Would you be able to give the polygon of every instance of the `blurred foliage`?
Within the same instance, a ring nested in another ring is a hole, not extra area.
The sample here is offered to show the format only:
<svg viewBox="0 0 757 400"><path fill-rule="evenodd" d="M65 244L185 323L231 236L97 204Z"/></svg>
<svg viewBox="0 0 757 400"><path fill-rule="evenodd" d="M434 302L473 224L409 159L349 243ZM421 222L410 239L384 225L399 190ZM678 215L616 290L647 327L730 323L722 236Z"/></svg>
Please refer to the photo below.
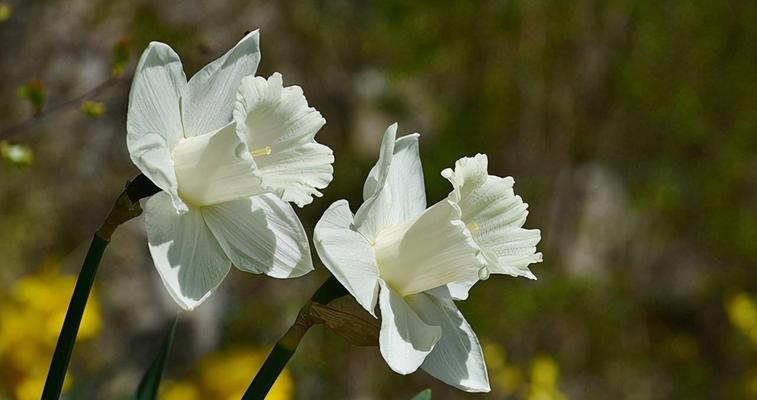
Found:
<svg viewBox="0 0 757 400"><path fill-rule="evenodd" d="M17 96L28 101L32 108L35 115L36 115L42 112L47 96L47 88L41 80L37 79L33 79L24 85L19 87L16 92Z"/></svg>
<svg viewBox="0 0 757 400"><path fill-rule="evenodd" d="M464 155L487 152L491 173L516 177L515 189L531 206L526 228L541 228L544 263L532 267L539 281L494 277L478 284L460 307L484 343L493 393L471 396L445 386L422 372L408 376L394 375L374 348L355 348L321 327L311 330L289 366L297 398L409 398L430 386L436 398L553 399L757 399L757 353L753 334L757 293L757 72L757 3L748 0L668 2L645 0L586 0L378 1L308 0L296 2L229 0L196 3L108 0L74 3L52 0L13 3L13 17L0 24L0 128L29 117L12 93L20 83L39 76L58 99L71 98L119 71L126 77L134 68L136 56L152 39L168 43L180 54L188 77L252 29L261 28L262 60L259 75L282 71L285 83L302 85L309 102L329 121L316 138L335 150L335 178L322 197L298 212L309 233L328 204L343 197L358 207L363 183L377 156L381 132L396 120L402 133L419 131L429 204L445 197L451 189L438 173ZM0 283L9 286L47 256L72 254L91 237L124 181L135 174L124 145L128 84L121 84L98 97L109 111L96 120L77 113L60 113L8 142L33 149L36 160L31 168L0 168L0 250L6 265L0 271ZM211 301L191 314L190 329L178 329L176 351L168 365L168 378L186 377L170 388L211 398L194 363L220 346L267 348L280 336L326 274L318 264L314 273L300 279L282 281L233 272ZM162 334L161 322L172 315L144 244L142 225L119 230L97 282L108 294L103 336L109 367L87 377L88 391L116 399L135 385ZM239 391L248 385L254 366L234 389Z"/></svg>
<svg viewBox="0 0 757 400"><path fill-rule="evenodd" d="M213 354L199 361L198 365L191 378L177 381L164 383L165 389L159 398L167 400L197 400L204 399L235 400L241 398L249 385L252 378L262 364L268 352L246 348L234 348ZM286 400L294 398L294 383L289 369L285 369L271 389L266 399L273 400Z"/></svg>
<svg viewBox="0 0 757 400"><path fill-rule="evenodd" d="M0 141L0 156L6 161L14 165L28 166L32 164L34 160L33 150L28 146L17 144L12 144L6 141Z"/></svg>
<svg viewBox="0 0 757 400"><path fill-rule="evenodd" d="M55 265L48 265L41 268L37 273L20 278L6 291L0 292L0 363L3 367L0 371L0 398L20 399L38 399L44 384L52 352L55 346L75 282L75 277L61 275ZM78 336L79 340L86 342L98 336L102 329L102 323L97 297L92 295L83 317ZM70 386L71 380L69 375L64 386L64 391Z"/></svg>
<svg viewBox="0 0 757 400"><path fill-rule="evenodd" d="M90 117L94 118L98 118L102 116L106 111L106 107L104 103L100 102L91 101L87 100L82 103L80 107L80 111Z"/></svg>
<svg viewBox="0 0 757 400"><path fill-rule="evenodd" d="M119 78L123 76L124 72L126 66L129 61L131 52L128 39L122 38L115 43L112 50L112 76Z"/></svg>

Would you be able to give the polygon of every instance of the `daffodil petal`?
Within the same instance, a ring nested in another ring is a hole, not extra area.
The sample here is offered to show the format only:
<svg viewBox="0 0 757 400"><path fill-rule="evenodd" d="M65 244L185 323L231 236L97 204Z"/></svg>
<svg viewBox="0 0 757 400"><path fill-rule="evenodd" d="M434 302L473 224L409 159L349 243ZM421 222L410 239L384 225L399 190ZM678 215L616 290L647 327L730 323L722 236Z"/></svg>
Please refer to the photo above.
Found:
<svg viewBox="0 0 757 400"><path fill-rule="evenodd" d="M184 213L187 208L177 194L177 183L171 157L171 150L182 137L182 125L179 104L181 95L187 83L179 57L168 45L157 42L151 42L143 53L136 68L129 97L127 116L127 147L133 162L155 185L168 192L176 209Z"/></svg>
<svg viewBox="0 0 757 400"><path fill-rule="evenodd" d="M444 288L439 288L427 293L422 293L407 297L408 302L421 318L429 324L439 325L441 329L441 337L430 354L425 359L421 368L438 379L448 384L468 392L490 392L490 385L481 347L474 331L454 303L448 291Z"/></svg>
<svg viewBox="0 0 757 400"><path fill-rule="evenodd" d="M432 350L441 337L441 327L424 322L410 306L406 303L405 299L381 280L379 280L380 288L379 300L381 315L381 324L379 342L381 354L392 370L403 375L411 373L417 370Z"/></svg>
<svg viewBox="0 0 757 400"><path fill-rule="evenodd" d="M314 231L314 244L319 256L326 267L369 313L375 316L375 307L378 295L378 272L374 255L369 243L360 233L354 230L352 213L346 200L339 200L331 205L325 212L317 224Z"/></svg>
<svg viewBox="0 0 757 400"><path fill-rule="evenodd" d="M457 161L454 170L448 168L441 174L453 184L453 190L447 199L459 206L462 212L462 218L487 260L489 273L505 274L536 279L528 267L531 263L539 262L543 259L541 253L536 252L536 246L541 238L539 230L530 230L522 228L528 215L527 206L513 190L514 180L510 177L502 178L487 174L488 160L486 155L479 154L474 157L464 157Z"/></svg>
<svg viewBox="0 0 757 400"><path fill-rule="evenodd" d="M393 124L386 131L383 139L378 162L373 168L364 186L364 194L367 198L355 215L355 222L358 230L370 240L374 240L382 229L405 222L421 214L426 207L426 199L422 168L418 150L418 134L407 135L396 140L397 124Z"/></svg>
<svg viewBox="0 0 757 400"><path fill-rule="evenodd" d="M254 273L261 273L278 278L291 278L301 276L313 270L312 261L306 233L290 204L271 194L258 195L202 208L202 213L208 226L231 262L241 270Z"/></svg>
<svg viewBox="0 0 757 400"><path fill-rule="evenodd" d="M326 121L316 109L309 107L302 90L299 86L284 87L281 74L275 73L268 78L250 76L243 79L239 88L234 110L234 118L241 136L245 137L255 160L264 184L284 200L294 202L301 207L312 202L313 196L321 197L319 190L324 188L332 181L334 156L331 149L315 142L314 137Z"/></svg>
<svg viewBox="0 0 757 400"><path fill-rule="evenodd" d="M396 136L398 127L398 123L392 123L385 131L379 150L379 158L377 162L371 170L364 184L363 192L364 202L368 201L372 197L381 189L386 182L393 157L394 150L396 143Z"/></svg>
<svg viewBox="0 0 757 400"><path fill-rule="evenodd" d="M237 89L243 77L254 74L257 69L260 60L259 39L259 31L255 30L244 37L231 49L224 55L207 65L193 76L189 81L184 95L181 100L182 106L182 115L186 137L201 135L218 129L227 124L231 121Z"/></svg>
<svg viewBox="0 0 757 400"><path fill-rule="evenodd" d="M470 276L464 279L453 282L446 285L447 288L452 297L456 300L465 300L468 298L470 289L477 283L479 279L478 274Z"/></svg>
<svg viewBox="0 0 757 400"><path fill-rule="evenodd" d="M145 202L145 223L150 251L157 270L168 292L180 307L190 311L203 302L218 286L230 269L230 262L206 225L199 210L193 209L178 215L171 204L170 196L164 192L159 192Z"/></svg>

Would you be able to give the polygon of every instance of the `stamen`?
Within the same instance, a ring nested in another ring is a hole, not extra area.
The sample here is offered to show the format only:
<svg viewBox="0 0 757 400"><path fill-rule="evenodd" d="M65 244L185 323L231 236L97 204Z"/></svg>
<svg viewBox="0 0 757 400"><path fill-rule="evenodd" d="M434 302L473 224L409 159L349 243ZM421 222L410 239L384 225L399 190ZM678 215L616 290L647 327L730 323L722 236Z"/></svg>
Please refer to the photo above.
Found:
<svg viewBox="0 0 757 400"><path fill-rule="evenodd" d="M250 152L251 153L253 157L266 156L271 154L272 150L270 146L266 146L266 147L255 149Z"/></svg>
<svg viewBox="0 0 757 400"><path fill-rule="evenodd" d="M480 229L479 225L473 222L470 223L466 225L471 232L475 232L479 230Z"/></svg>
<svg viewBox="0 0 757 400"><path fill-rule="evenodd" d="M480 280L486 280L489 278L490 274L490 273L487 267L485 266L478 271L478 275Z"/></svg>

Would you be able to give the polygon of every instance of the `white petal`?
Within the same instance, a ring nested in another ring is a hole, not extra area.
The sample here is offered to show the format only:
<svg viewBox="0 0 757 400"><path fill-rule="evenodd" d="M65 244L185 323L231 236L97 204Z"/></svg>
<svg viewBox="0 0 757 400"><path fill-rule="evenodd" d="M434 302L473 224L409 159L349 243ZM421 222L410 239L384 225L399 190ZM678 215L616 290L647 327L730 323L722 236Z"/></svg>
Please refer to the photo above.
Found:
<svg viewBox="0 0 757 400"><path fill-rule="evenodd" d="M188 83L186 92L182 99L182 115L186 137L201 135L218 129L231 122L236 92L243 77L254 74L260 61L259 38L259 31L255 30L247 35L224 55L207 65L193 76Z"/></svg>
<svg viewBox="0 0 757 400"><path fill-rule="evenodd" d="M375 257L368 241L358 232L354 230L352 213L349 208L349 204L344 200L339 200L331 205L325 212L317 224L314 231L314 243L319 256L326 267L369 313L375 316L375 309L378 293L378 273Z"/></svg>
<svg viewBox="0 0 757 400"><path fill-rule="evenodd" d="M184 139L177 144L173 152L174 165L178 182L179 193L184 201L196 207L208 206L251 196L264 192L260 179L256 174L253 161L243 140L237 135L234 121L216 132Z"/></svg>
<svg viewBox="0 0 757 400"><path fill-rule="evenodd" d="M374 247L380 277L386 281L393 289L404 295L408 295L425 291L476 275L486 265L479 248L475 243L459 217L459 212L450 202L443 200L427 210L416 219L382 230L376 239Z"/></svg>
<svg viewBox="0 0 757 400"><path fill-rule="evenodd" d="M270 193L202 208L202 213L208 226L233 264L243 271L255 273L263 273L276 278L289 278L301 276L313 270L312 262L307 236L297 216L289 203L283 201Z"/></svg>
<svg viewBox="0 0 757 400"><path fill-rule="evenodd" d="M230 263L207 227L200 212L194 208L183 214L177 214L171 203L169 195L160 191L145 202L145 222L150 252L163 283L177 304L186 310L191 310L204 301L221 282L230 269Z"/></svg>
<svg viewBox="0 0 757 400"><path fill-rule="evenodd" d="M186 85L186 80L179 57L168 45L157 42L151 42L143 53L137 66L129 95L129 102L127 114L127 145L132 161L153 183L170 194L177 210L186 211L186 206L177 195L177 184L171 157L171 150L182 137L182 126L179 106L181 94Z"/></svg>
<svg viewBox="0 0 757 400"><path fill-rule="evenodd" d="M451 296L456 300L466 300L469 295L469 290L477 283L479 279L479 275L472 275L464 279L447 284L446 286Z"/></svg>
<svg viewBox="0 0 757 400"><path fill-rule="evenodd" d="M381 314L381 324L379 341L380 351L384 359L395 372L402 374L408 374L417 370L427 356L434 349L434 345L439 341L441 334L440 326L430 325L423 321L410 306L406 303L405 299L380 280L381 288L379 298Z"/></svg>
<svg viewBox="0 0 757 400"><path fill-rule="evenodd" d="M234 110L234 118L241 136L245 137L257 165L263 184L286 201L293 201L301 207L312 202L313 196L321 197L319 190L326 187L332 180L334 159L331 149L314 141L315 134L326 122L319 112L309 106L301 88L297 86L283 87L281 74L275 73L267 79L260 77L246 77L241 81Z"/></svg>
<svg viewBox="0 0 757 400"><path fill-rule="evenodd" d="M379 157L377 162L371 170L365 182L363 192L364 202L367 201L377 193L382 188L386 181L393 157L394 149L396 142L396 136L398 127L398 123L392 123L385 131L379 151Z"/></svg>
<svg viewBox="0 0 757 400"><path fill-rule="evenodd" d="M356 214L355 218L357 229L370 240L374 240L381 230L407 221L421 214L426 207L426 200L422 168L418 151L418 134L407 135L395 141L397 125L393 123L385 133L378 161L372 170L364 186L364 194L367 198Z"/></svg>
<svg viewBox="0 0 757 400"><path fill-rule="evenodd" d="M448 384L468 392L489 392L490 388L488 376L482 350L476 335L452 300L449 293L444 290L437 290L432 293L442 295L436 296L431 294L423 293L407 297L407 301L422 319L430 324L439 325L441 329L441 338L436 344L432 352L426 358L420 367L433 376Z"/></svg>
<svg viewBox="0 0 757 400"><path fill-rule="evenodd" d="M542 261L542 254L536 252L536 245L541 239L539 230L528 230L522 228L528 214L527 205L513 191L514 180L510 177L504 178L488 175L487 170L488 159L485 155L479 154L474 157L465 157L457 161L454 171L447 169L441 174L453 184L453 190L449 196L449 200L457 204L462 212L462 218L468 227L475 241L481 248L489 264L488 269L490 273L506 274L514 276L521 276L536 279L529 269L528 264Z"/></svg>

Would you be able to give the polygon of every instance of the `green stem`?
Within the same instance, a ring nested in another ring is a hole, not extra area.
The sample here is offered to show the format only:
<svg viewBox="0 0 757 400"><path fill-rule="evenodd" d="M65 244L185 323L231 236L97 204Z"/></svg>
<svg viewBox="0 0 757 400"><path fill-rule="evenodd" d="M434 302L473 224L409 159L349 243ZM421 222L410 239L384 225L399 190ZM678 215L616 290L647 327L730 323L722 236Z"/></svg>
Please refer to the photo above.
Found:
<svg viewBox="0 0 757 400"><path fill-rule="evenodd" d="M294 323L285 334L276 344L256 375L241 400L260 400L264 399L294 353L305 334L314 324L319 323L310 317L309 309L312 302L326 305L331 301L348 293L333 275L322 284L312 297L310 301L302 307Z"/></svg>
<svg viewBox="0 0 757 400"><path fill-rule="evenodd" d="M101 227L95 234L79 274L56 346L41 398L43 400L56 400L60 397L66 373L75 343L81 321L100 261L114 231L121 224L139 215L141 211L138 200L156 193L159 189L143 176L141 175L129 182L118 198L110 213Z"/></svg>
<svg viewBox="0 0 757 400"><path fill-rule="evenodd" d="M101 237L95 235L90 246L77 281L54 353L47 378L41 398L45 400L53 400L59 398L81 320L101 257L109 242Z"/></svg>

